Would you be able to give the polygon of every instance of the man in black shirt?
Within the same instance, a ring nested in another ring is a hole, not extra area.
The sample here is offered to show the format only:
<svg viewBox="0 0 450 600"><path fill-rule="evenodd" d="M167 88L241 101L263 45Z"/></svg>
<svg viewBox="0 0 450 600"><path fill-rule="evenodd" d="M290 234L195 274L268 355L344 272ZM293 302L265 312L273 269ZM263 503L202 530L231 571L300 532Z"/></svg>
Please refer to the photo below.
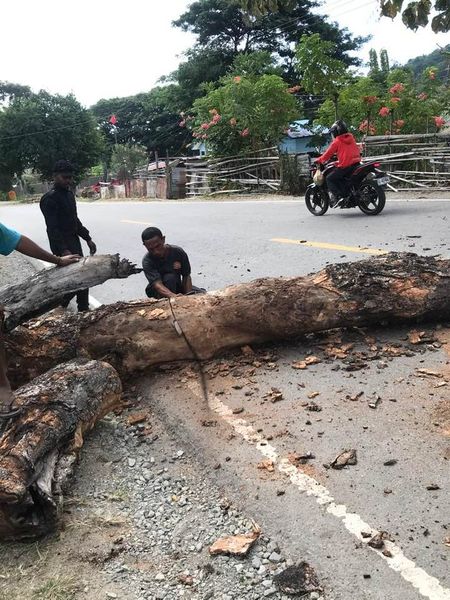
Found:
<svg viewBox="0 0 450 600"><path fill-rule="evenodd" d="M146 288L146 293L148 297L160 299L161 298L170 298L182 294L187 294L193 292L193 287L191 277L191 269L188 257L185 251L181 247L169 245L165 243L165 238L160 230L154 227L149 227L142 232L142 240L144 245L148 251L143 260L143 270L149 282Z"/></svg>
<svg viewBox="0 0 450 600"><path fill-rule="evenodd" d="M60 160L54 166L54 187L41 198L40 207L45 219L50 246L53 253L58 256L64 256L74 254L83 255L80 238L86 241L92 256L96 253L96 246L90 236L89 232L82 224L78 217L74 193L70 190L73 180L74 169L71 163L65 160ZM79 312L89 310L89 289L76 293ZM74 295L68 295L62 306L67 306Z"/></svg>

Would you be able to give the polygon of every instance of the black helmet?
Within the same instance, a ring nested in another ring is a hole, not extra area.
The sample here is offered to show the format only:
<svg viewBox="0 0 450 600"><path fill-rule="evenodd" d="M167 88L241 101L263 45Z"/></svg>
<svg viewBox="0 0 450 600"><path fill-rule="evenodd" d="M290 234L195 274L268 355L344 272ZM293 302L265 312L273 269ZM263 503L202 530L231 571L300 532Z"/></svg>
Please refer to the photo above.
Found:
<svg viewBox="0 0 450 600"><path fill-rule="evenodd" d="M346 124L343 120L338 120L331 126L330 131L334 138L340 135L348 133L348 128Z"/></svg>

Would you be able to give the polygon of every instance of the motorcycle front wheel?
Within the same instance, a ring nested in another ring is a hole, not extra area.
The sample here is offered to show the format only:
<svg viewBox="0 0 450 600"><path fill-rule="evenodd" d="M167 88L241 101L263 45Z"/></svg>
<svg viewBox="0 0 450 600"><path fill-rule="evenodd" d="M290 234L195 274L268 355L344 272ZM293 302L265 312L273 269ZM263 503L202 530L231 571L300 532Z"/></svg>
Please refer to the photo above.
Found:
<svg viewBox="0 0 450 600"><path fill-rule="evenodd" d="M309 211L315 216L320 216L324 215L327 211L329 207L329 201L328 196L324 190L319 187L315 186L316 187L309 187L306 192L305 197L305 203Z"/></svg>
<svg viewBox="0 0 450 600"><path fill-rule="evenodd" d="M363 213L369 215L378 215L384 209L386 201L386 196L384 190L376 184L370 181L364 181L361 185L358 191L358 206Z"/></svg>

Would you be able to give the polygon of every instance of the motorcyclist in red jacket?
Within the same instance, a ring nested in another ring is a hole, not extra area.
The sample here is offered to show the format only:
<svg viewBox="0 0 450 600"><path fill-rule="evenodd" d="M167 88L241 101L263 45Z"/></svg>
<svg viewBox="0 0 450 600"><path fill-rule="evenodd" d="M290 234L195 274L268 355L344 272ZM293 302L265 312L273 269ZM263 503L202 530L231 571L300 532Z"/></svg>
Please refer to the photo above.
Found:
<svg viewBox="0 0 450 600"><path fill-rule="evenodd" d="M321 156L316 159L316 163L324 164L335 155L337 156L337 168L332 171L327 177L327 185L331 201L330 206L334 207L344 200L347 193L344 183L345 178L349 176L354 170L361 160L361 155L359 147L353 135L349 132L346 124L343 120L338 120L330 127L330 132L334 138L330 146Z"/></svg>

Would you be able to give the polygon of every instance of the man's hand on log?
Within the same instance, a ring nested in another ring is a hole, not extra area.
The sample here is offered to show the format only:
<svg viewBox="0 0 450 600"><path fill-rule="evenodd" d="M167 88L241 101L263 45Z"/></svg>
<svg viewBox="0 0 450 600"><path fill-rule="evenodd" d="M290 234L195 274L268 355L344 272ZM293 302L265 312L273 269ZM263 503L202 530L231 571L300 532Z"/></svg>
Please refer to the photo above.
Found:
<svg viewBox="0 0 450 600"><path fill-rule="evenodd" d="M97 252L97 248L96 245L93 240L90 240L86 242L88 246L90 251L90 255L93 256Z"/></svg>
<svg viewBox="0 0 450 600"><path fill-rule="evenodd" d="M82 258L78 255L68 254L69 255L60 256L58 261L57 266L63 267L78 262Z"/></svg>

